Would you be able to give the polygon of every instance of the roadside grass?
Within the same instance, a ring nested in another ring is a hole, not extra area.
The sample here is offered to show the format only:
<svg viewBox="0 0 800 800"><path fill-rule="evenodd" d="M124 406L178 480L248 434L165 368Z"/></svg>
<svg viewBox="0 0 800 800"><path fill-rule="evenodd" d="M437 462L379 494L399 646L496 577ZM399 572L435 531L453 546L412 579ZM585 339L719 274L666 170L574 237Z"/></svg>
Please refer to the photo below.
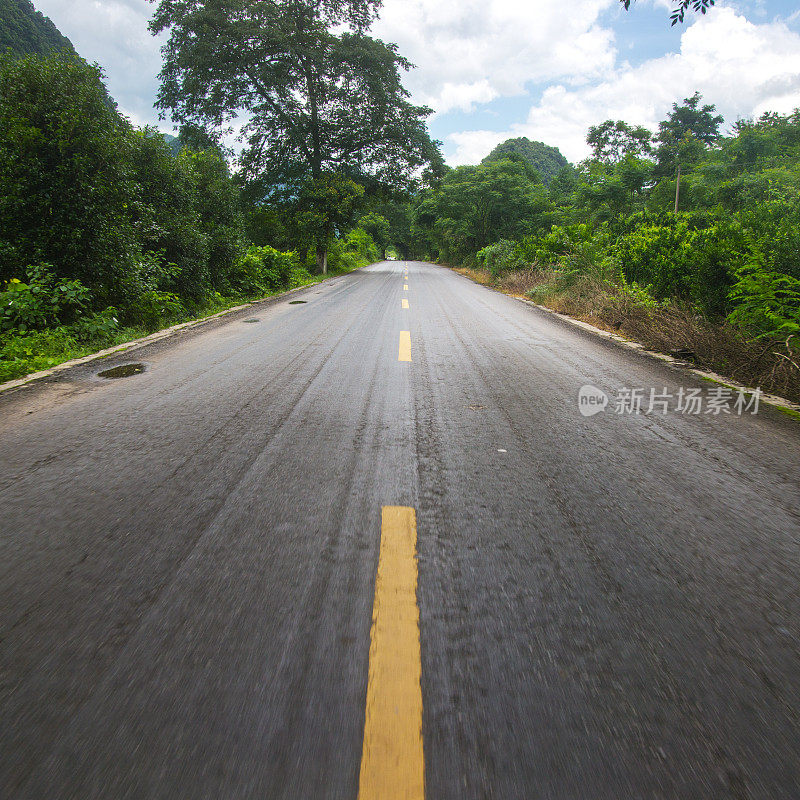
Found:
<svg viewBox="0 0 800 800"><path fill-rule="evenodd" d="M705 368L738 382L800 403L800 370L797 366L797 344L774 339L757 339L728 322L709 319L687 305L677 303L655 304L595 274L579 274L567 280L563 271L550 267L532 267L528 269L507 272L494 279L487 269L460 268L455 271L480 283L517 297L524 297L553 310L641 343L648 349L682 357L701 368Z"/></svg>
<svg viewBox="0 0 800 800"><path fill-rule="evenodd" d="M104 349L127 343L180 323L201 320L236 306L269 298L285 293L288 289L283 289L266 295L227 297L217 294L212 295L206 302L177 317L159 320L157 324L149 326L126 326L107 333L99 333L90 337L81 336L72 328L65 326L23 333L13 332L0 335L0 384L40 371L52 368L66 361L87 356ZM327 275L303 275L302 280L293 281L291 289L314 285L330 278L345 274L352 269L329 270Z"/></svg>

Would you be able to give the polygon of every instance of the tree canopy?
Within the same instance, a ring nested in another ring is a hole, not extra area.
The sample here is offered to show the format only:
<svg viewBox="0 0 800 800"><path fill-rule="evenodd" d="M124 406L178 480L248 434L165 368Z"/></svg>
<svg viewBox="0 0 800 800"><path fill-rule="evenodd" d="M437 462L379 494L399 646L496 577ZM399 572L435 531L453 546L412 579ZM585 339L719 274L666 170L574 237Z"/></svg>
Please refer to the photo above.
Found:
<svg viewBox="0 0 800 800"><path fill-rule="evenodd" d="M538 179L532 179L526 165L514 160L504 159L488 161L477 166L460 166L447 174L438 188L423 195L415 211L415 223L417 230L425 236L427 248L446 261L462 258L498 240L522 237L546 225L548 220L545 212L549 209L547 191Z"/></svg>
<svg viewBox="0 0 800 800"><path fill-rule="evenodd" d="M659 124L659 130L655 137L656 144L657 174L661 176L672 174L679 163L683 166L695 163L699 160L706 149L715 143L719 135L719 128L723 121L723 116L714 114L716 109L714 105L708 104L701 105L701 97L698 91L690 97L684 99L683 104L673 103L672 108L666 119Z"/></svg>
<svg viewBox="0 0 800 800"><path fill-rule="evenodd" d="M621 120L616 121L607 120L598 125L590 127L586 139L587 143L592 147L593 159L606 164L616 164L627 156L647 156L652 150L651 143L652 133L647 129L641 126L632 126Z"/></svg>

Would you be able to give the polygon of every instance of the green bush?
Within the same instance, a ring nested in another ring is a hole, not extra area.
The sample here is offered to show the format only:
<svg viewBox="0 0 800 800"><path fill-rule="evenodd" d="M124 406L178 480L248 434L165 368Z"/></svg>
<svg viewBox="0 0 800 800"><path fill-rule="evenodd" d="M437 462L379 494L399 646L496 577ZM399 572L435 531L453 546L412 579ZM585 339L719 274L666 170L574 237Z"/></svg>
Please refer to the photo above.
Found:
<svg viewBox="0 0 800 800"><path fill-rule="evenodd" d="M306 268L302 267L296 267L291 271L289 281L289 288L296 288L312 282L313 278Z"/></svg>
<svg viewBox="0 0 800 800"><path fill-rule="evenodd" d="M655 297L662 299L673 297L688 299L691 295L692 283L691 266L691 239L687 223L678 220L674 226L645 225L619 238L615 249L623 274L628 281L634 281L643 286L648 286Z"/></svg>
<svg viewBox="0 0 800 800"><path fill-rule="evenodd" d="M134 303L127 308L125 314L125 321L133 325L140 326L149 330L154 330L177 321L186 315L186 310L177 295L172 293L154 290L150 290L140 294Z"/></svg>
<svg viewBox="0 0 800 800"><path fill-rule="evenodd" d="M55 326L60 323L73 321L85 310L91 299L90 291L79 281L60 279L54 276L49 265L39 265L27 267L28 284L16 279L9 280L0 294L0 330L7 331L14 329L21 332Z"/></svg>
<svg viewBox="0 0 800 800"><path fill-rule="evenodd" d="M208 236L203 232L199 214L196 208L196 181L191 154L185 150L176 156L162 135L154 129L147 128L132 133L129 160L136 187L137 199L131 209L139 241L150 266L154 258L161 261L163 266L154 282L149 275L141 274L138 288L144 291L165 291L197 303L202 301L211 290ZM129 300L139 303L135 295Z"/></svg>
<svg viewBox="0 0 800 800"><path fill-rule="evenodd" d="M519 244L519 251L528 263L535 262L544 265L558 265L570 269L584 270L602 266L609 255L611 238L608 228L603 225L597 227L589 224L582 223L567 225L554 225L545 233L539 236L525 237Z"/></svg>
<svg viewBox="0 0 800 800"><path fill-rule="evenodd" d="M767 270L782 273L800 280L800 194L792 194L786 197L776 197L767 202L752 207L740 215L742 227L747 231L764 258L764 265Z"/></svg>
<svg viewBox="0 0 800 800"><path fill-rule="evenodd" d="M355 255L360 262L359 266L364 266L381 260L382 255L377 246L371 234L362 228L358 227L349 232L344 240L344 251Z"/></svg>
<svg viewBox="0 0 800 800"><path fill-rule="evenodd" d="M73 330L65 327L58 327L49 330L7 335L0 338L0 382L11 380L31 372L48 369L72 357L79 345Z"/></svg>
<svg viewBox="0 0 800 800"><path fill-rule="evenodd" d="M260 250L263 267L263 274L269 291L276 292L289 287L292 272L298 265L297 255L293 252L281 252L274 248L266 246L261 248L250 248Z"/></svg>
<svg viewBox="0 0 800 800"><path fill-rule="evenodd" d="M767 270L765 255L755 248L747 262L735 272L737 279L729 294L734 307L727 319L756 331L760 336L779 337L785 338L789 336L800 334L800 280L788 275Z"/></svg>
<svg viewBox="0 0 800 800"><path fill-rule="evenodd" d="M692 302L706 313L715 316L724 316L730 310L729 295L737 268L743 263L747 246L745 233L736 220L724 220L710 223L705 227L692 231L689 236L689 247L690 295Z"/></svg>
<svg viewBox="0 0 800 800"><path fill-rule="evenodd" d="M479 264L490 270L493 277L497 277L507 271L520 268L525 266L525 261L515 241L502 239L478 251L476 258Z"/></svg>
<svg viewBox="0 0 800 800"><path fill-rule="evenodd" d="M290 287L293 272L299 266L296 254L292 252L281 252L269 246L251 246L247 251L241 254L228 273L226 283L230 291L239 296L250 297L279 291Z"/></svg>
<svg viewBox="0 0 800 800"><path fill-rule="evenodd" d="M194 176L194 195L199 227L205 238L208 255L208 273L212 288L219 290L225 287L228 275L243 249L244 235L244 221L239 190L232 178L227 164L221 154L213 150L198 152L186 150L183 155Z"/></svg>
<svg viewBox="0 0 800 800"><path fill-rule="evenodd" d="M104 311L81 317L71 328L76 339L80 342L84 343L99 342L110 338L119 330L119 311L113 307L108 307Z"/></svg>
<svg viewBox="0 0 800 800"><path fill-rule="evenodd" d="M742 264L747 247L746 233L736 220L707 218L695 220L693 215L668 215L663 218L663 224L643 224L618 237L614 250L625 279L648 287L654 296L661 300L674 298L690 302L704 313L723 317L729 310L729 295L736 269ZM692 227L699 222L701 227Z"/></svg>

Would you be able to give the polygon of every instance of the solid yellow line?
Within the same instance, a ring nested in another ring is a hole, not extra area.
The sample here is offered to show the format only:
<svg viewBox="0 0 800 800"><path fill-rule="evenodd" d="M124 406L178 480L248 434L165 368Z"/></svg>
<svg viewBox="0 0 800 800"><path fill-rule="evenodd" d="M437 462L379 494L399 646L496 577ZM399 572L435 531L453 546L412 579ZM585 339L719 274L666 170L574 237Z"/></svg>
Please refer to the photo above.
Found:
<svg viewBox="0 0 800 800"><path fill-rule="evenodd" d="M412 362L411 353L411 346L410 331L401 331L399 338L399 350L398 361Z"/></svg>
<svg viewBox="0 0 800 800"><path fill-rule="evenodd" d="M407 291L408 291L408 284L404 284L404 290Z"/></svg>
<svg viewBox="0 0 800 800"><path fill-rule="evenodd" d="M403 298L401 301L401 306L404 310L409 308L409 304L407 299Z"/></svg>
<svg viewBox="0 0 800 800"><path fill-rule="evenodd" d="M415 510L409 507L387 506L382 509L381 541L372 620L365 726L359 784L359 800L424 800L424 762L422 725L421 661L418 605L416 601L417 575Z"/></svg>

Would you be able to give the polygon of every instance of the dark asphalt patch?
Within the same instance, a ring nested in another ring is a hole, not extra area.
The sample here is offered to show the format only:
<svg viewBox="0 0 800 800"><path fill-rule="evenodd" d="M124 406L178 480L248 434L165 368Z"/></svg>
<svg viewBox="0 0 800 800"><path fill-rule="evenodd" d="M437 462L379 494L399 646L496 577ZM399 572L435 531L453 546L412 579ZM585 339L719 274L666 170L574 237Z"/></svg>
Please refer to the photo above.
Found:
<svg viewBox="0 0 800 800"><path fill-rule="evenodd" d="M295 300L293 301L289 301L289 304L303 304L307 303L307 301L301 300Z"/></svg>
<svg viewBox="0 0 800 800"><path fill-rule="evenodd" d="M257 318L249 318L251 319L246 319L242 321L245 323L257 323L261 321Z"/></svg>

